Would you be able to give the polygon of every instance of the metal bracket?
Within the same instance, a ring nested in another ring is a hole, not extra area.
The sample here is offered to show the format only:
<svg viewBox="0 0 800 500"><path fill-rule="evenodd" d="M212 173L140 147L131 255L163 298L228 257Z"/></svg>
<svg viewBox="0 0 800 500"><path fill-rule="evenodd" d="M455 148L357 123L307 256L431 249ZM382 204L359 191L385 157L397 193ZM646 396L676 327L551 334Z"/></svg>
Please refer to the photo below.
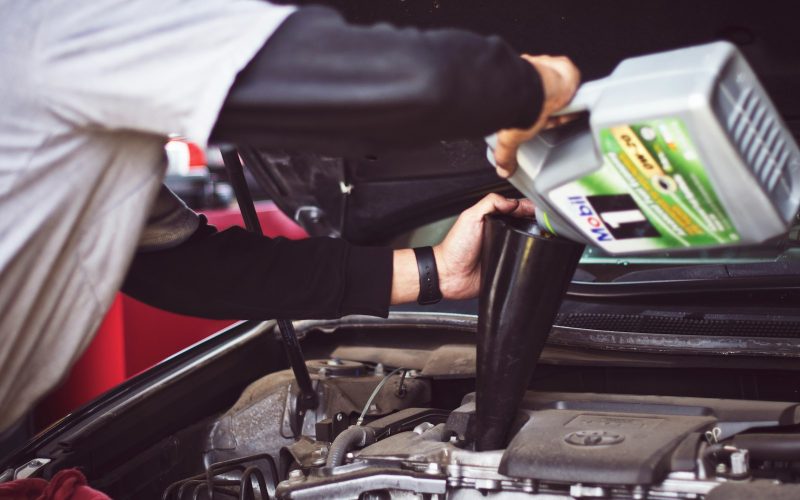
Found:
<svg viewBox="0 0 800 500"><path fill-rule="evenodd" d="M292 430L296 436L301 434L306 412L317 408L319 402L317 394L313 387L309 372L302 353L293 324L288 320L278 320L278 327L282 337L288 360L292 369L298 386L299 392L296 399L294 413L293 411L294 418L291 424Z"/></svg>
<svg viewBox="0 0 800 500"><path fill-rule="evenodd" d="M15 480L21 479L25 479L33 476L46 465L52 461L48 458L35 458L15 470L14 475Z"/></svg>
<svg viewBox="0 0 800 500"><path fill-rule="evenodd" d="M15 471L13 468L9 468L0 474L0 483L4 483L13 480Z"/></svg>

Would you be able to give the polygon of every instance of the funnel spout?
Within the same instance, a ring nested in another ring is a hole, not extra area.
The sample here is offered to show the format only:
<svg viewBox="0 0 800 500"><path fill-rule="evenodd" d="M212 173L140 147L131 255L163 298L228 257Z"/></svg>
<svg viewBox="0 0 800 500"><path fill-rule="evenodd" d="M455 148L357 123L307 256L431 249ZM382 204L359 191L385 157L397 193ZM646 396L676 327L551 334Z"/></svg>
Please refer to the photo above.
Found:
<svg viewBox="0 0 800 500"><path fill-rule="evenodd" d="M533 219L523 219L506 216L490 216L485 219L478 322L476 406L476 450L481 451L503 448L507 444L508 433L571 279L585 246L565 239L542 233Z"/></svg>

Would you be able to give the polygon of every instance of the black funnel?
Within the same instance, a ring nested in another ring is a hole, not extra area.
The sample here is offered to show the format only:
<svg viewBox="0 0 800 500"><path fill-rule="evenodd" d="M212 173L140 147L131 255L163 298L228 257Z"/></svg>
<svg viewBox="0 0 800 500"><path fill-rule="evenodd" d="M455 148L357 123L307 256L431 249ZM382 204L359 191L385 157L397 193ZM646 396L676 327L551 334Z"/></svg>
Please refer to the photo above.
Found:
<svg viewBox="0 0 800 500"><path fill-rule="evenodd" d="M565 293L583 251L584 245L541 232L534 220L503 216L487 216L484 225L478 322L475 450L482 451L503 448L507 443L507 433L514 419Z"/></svg>

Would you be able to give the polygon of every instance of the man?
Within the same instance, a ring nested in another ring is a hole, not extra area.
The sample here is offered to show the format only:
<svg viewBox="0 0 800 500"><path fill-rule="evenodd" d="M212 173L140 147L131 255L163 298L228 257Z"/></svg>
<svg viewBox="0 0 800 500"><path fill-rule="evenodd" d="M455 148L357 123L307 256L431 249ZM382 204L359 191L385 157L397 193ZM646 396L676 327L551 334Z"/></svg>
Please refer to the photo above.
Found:
<svg viewBox="0 0 800 500"><path fill-rule="evenodd" d="M353 313L385 315L389 304L413 301L420 293L414 251L353 247L339 240L273 241L240 231L217 232L159 188L165 166L163 147L167 135L175 132L201 145L210 141L335 149L371 145L400 147L437 139L482 135L505 128L496 154L503 176L514 170L516 146L546 125L549 115L570 100L578 83L578 72L566 58L518 57L503 41L453 30L423 32L386 26L356 27L347 25L335 12L322 8L297 9L253 0L29 0L0 0L0 275L0 430L12 425L60 379L88 343L124 277L139 242L141 246L126 289L163 307L212 316L248 318L336 316ZM531 205L491 195L464 214L435 254L445 298L461 298L476 295L482 214L494 212L530 214ZM192 271L198 265L219 271L210 295L203 294L195 312L183 308L202 283ZM235 288L248 291L243 296L232 295Z"/></svg>

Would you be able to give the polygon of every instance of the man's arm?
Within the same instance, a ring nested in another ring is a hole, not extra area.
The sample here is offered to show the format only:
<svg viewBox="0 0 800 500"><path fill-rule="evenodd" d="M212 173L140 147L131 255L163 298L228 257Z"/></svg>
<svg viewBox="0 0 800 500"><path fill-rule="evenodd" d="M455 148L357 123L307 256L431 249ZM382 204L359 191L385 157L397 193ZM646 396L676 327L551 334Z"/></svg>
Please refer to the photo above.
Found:
<svg viewBox="0 0 800 500"><path fill-rule="evenodd" d="M534 217L534 206L530 200L509 199L495 193L486 196L470 208L461 213L454 225L441 243L433 248L439 274L440 288L444 298L455 300L473 298L478 295L480 283L480 260L483 232L484 217L489 214L501 213L522 217ZM416 301L419 291L419 279L415 257L412 248L394 251L394 266L391 297L391 304L397 304Z"/></svg>
<svg viewBox="0 0 800 500"><path fill-rule="evenodd" d="M350 314L387 315L389 305L416 301L419 291L419 279L415 257L411 249L395 250L383 247L355 247L340 239L318 238L297 241L259 236L239 228L218 232L201 217L200 226L189 239L174 247L136 254L123 287L124 292L151 305L179 313L209 318L235 319L310 318L335 318ZM434 248L444 298L461 299L477 295L480 276L480 252L483 216L490 213L511 213L522 216L532 216L533 208L529 201L516 201L492 193L463 213L442 243Z"/></svg>
<svg viewBox="0 0 800 500"><path fill-rule="evenodd" d="M151 305L177 313L209 318L232 319L311 318L334 318L349 314L387 315L392 277L392 250L387 248L354 247L342 239L312 238L296 241L261 236L236 227L219 232L200 215L200 226L189 239L172 248L137 252L122 288L123 292Z"/></svg>
<svg viewBox="0 0 800 500"><path fill-rule="evenodd" d="M286 147L299 146L384 145L401 146L451 138L479 137L503 128L528 128L536 122L544 103L544 88L535 66L522 58L499 37L485 37L464 31L451 29L433 30L399 29L383 24L365 27L349 25L333 10L321 7L299 9L284 22L236 79L222 108L212 134L212 141Z"/></svg>
<svg viewBox="0 0 800 500"><path fill-rule="evenodd" d="M548 58L538 62L521 58L505 43L497 37L486 38L459 30L401 30L384 25L365 27L348 26L333 10L308 7L289 17L237 77L220 111L211 140L260 146L346 148L354 146L411 145L442 139L484 135L499 129L536 127L545 118L541 110L553 111L553 96L563 97L557 79L540 77L540 71L547 76ZM367 249L352 247L340 240L314 239L298 242L262 238L240 230L207 233L201 228L195 237L173 249L137 255L124 290L145 301L178 312L209 317L240 318L294 317L299 318L335 317L354 313L386 315L389 303L415 301L419 290L416 262L412 250ZM467 298L478 293L481 216L493 212L531 214L531 205L492 196L465 212L445 242L434 249L445 298Z"/></svg>

